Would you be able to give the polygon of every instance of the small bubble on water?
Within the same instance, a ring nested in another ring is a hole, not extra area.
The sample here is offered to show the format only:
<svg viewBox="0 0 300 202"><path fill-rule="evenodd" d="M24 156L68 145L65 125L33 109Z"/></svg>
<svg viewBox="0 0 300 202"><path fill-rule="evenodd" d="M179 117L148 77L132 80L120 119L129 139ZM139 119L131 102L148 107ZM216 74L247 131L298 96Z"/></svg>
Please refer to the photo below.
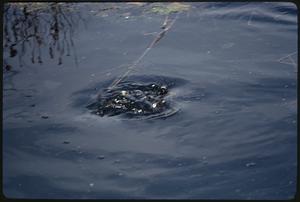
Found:
<svg viewBox="0 0 300 202"><path fill-rule="evenodd" d="M94 187L94 183L90 183L89 185L90 187Z"/></svg>
<svg viewBox="0 0 300 202"><path fill-rule="evenodd" d="M252 167L256 165L256 163L252 162L248 163L247 162L246 167Z"/></svg>
<svg viewBox="0 0 300 202"><path fill-rule="evenodd" d="M286 98L282 98L282 101L286 101Z"/></svg>
<svg viewBox="0 0 300 202"><path fill-rule="evenodd" d="M122 89L121 93L124 97L125 96L127 92L123 90Z"/></svg>

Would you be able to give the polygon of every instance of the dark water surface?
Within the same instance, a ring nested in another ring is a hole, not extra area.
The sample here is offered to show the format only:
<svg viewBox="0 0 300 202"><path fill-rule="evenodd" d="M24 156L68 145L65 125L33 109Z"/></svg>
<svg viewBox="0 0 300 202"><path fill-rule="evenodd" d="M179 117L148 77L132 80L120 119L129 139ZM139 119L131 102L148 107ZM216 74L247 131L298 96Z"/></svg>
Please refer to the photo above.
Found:
<svg viewBox="0 0 300 202"><path fill-rule="evenodd" d="M168 99L177 113L157 119L132 119L119 116L97 116L86 107L96 99L100 92L126 71L128 66L139 57L156 36L148 33L160 32L166 15L148 12L152 4L138 5L121 3L113 4L85 4L68 5L77 11L61 14L59 10L51 9L55 15L43 14L38 19L49 19L50 32L45 24L43 42L39 43L40 38L35 35L36 41L23 46L24 36L14 45L13 29L8 25L11 38L4 50L5 69L3 75L3 190L6 197L17 198L144 198L237 199L291 199L296 192L297 142L297 9L293 3L187 3L191 9L179 13L175 24L149 52L130 74L126 81L142 83L156 82L168 86ZM13 12L8 9L5 24L13 24ZM169 17L174 18L173 12Z"/></svg>

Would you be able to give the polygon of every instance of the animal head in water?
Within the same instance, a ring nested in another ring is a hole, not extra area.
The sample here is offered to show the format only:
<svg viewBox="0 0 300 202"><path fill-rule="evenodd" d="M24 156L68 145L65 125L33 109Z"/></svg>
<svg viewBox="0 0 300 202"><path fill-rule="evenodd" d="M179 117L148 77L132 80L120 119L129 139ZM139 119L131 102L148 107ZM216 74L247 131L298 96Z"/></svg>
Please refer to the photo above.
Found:
<svg viewBox="0 0 300 202"><path fill-rule="evenodd" d="M89 109L93 110L93 113L100 116L113 116L121 114L131 116L148 116L148 115L160 113L167 109L169 106L164 98L168 93L168 89L166 85L152 84L142 85L144 84L132 84L128 85L117 86L116 88L106 90L101 93L98 97L96 102L88 106Z"/></svg>

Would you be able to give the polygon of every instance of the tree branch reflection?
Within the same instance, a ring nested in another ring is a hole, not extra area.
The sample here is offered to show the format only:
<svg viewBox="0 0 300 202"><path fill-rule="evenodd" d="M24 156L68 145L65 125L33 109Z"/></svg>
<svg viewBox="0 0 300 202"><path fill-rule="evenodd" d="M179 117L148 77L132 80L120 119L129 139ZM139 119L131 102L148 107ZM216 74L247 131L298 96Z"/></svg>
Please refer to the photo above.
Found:
<svg viewBox="0 0 300 202"><path fill-rule="evenodd" d="M8 58L13 58L18 56L20 67L25 64L24 59L25 53L30 53L30 60L33 64L37 63L42 64L43 62L42 48L48 49L49 58L53 59L57 58L58 65L61 65L63 61L63 56L69 56L73 54L77 66L77 58L75 50L75 45L73 39L75 28L83 21L78 11L69 3L8 3L4 5L4 19L3 32L4 30L3 41L4 53L6 53L6 57L4 57L4 70L10 71L13 67L7 62Z"/></svg>

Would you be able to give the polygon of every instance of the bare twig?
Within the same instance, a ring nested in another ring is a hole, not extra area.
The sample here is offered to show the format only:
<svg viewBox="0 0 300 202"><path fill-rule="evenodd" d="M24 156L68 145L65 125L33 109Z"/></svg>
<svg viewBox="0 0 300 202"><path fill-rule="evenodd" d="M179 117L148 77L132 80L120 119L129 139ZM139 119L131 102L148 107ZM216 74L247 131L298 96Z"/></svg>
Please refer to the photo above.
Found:
<svg viewBox="0 0 300 202"><path fill-rule="evenodd" d="M108 89L112 89L128 76L131 71L136 67L145 56L152 48L152 47L162 39L165 34L173 25L177 19L179 14L178 12L177 14L173 20L168 24L167 25L169 16L167 15L162 26L163 30L156 35L156 36L151 43L140 56L137 60L136 60L128 67L126 72L118 78L112 82L112 83L108 88Z"/></svg>

